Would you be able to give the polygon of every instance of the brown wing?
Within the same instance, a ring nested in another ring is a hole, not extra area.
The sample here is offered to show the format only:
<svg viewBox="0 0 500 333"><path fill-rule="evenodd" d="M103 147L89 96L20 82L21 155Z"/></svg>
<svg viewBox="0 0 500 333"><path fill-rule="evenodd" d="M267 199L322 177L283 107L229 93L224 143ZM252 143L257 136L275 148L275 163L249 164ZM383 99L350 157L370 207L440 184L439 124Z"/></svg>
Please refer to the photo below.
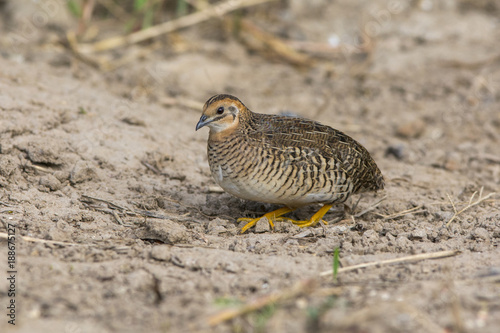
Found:
<svg viewBox="0 0 500 333"><path fill-rule="evenodd" d="M353 183L353 193L382 189L384 185L383 176L367 150L360 144L349 136L340 131L314 121L301 118L259 114L253 113L251 118L246 121L247 126L241 129L246 132L246 137L256 144L263 144L284 150L291 148L307 149L315 153L309 155L311 159L317 154L321 154L322 158L333 160L334 167L346 173Z"/></svg>

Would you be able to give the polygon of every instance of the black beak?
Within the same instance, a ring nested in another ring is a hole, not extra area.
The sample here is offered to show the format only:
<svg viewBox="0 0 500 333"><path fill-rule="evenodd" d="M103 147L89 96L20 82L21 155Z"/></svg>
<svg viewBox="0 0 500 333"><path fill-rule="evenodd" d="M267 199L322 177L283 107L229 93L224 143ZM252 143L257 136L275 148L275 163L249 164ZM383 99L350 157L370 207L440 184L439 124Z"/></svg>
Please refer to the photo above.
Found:
<svg viewBox="0 0 500 333"><path fill-rule="evenodd" d="M200 119L196 126L196 131L203 127L211 122L211 120L208 120L207 122L207 117L206 115L202 115L200 118Z"/></svg>

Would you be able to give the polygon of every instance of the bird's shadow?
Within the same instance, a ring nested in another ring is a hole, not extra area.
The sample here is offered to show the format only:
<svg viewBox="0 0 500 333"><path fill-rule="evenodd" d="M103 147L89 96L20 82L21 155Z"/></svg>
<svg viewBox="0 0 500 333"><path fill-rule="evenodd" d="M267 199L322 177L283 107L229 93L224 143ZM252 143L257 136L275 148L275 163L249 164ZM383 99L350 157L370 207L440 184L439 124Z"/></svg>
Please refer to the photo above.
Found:
<svg viewBox="0 0 500 333"><path fill-rule="evenodd" d="M223 217L229 219L236 219L242 217L256 218L274 210L281 208L283 205L272 204L239 199L227 193L207 193L206 204L202 209L202 211L205 215ZM286 217L298 220L307 220L322 206L318 205L311 205L302 207L286 215ZM343 205L339 205L333 207L325 216L325 220L333 219L343 214Z"/></svg>

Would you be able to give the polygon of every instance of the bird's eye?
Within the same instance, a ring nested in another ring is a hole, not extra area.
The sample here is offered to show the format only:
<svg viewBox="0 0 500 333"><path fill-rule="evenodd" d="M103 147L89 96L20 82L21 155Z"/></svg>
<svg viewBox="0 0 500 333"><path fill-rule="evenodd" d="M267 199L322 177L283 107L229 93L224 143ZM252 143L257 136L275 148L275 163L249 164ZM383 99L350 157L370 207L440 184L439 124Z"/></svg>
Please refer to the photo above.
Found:
<svg viewBox="0 0 500 333"><path fill-rule="evenodd" d="M223 114L224 112L224 107L219 107L216 112L218 114Z"/></svg>

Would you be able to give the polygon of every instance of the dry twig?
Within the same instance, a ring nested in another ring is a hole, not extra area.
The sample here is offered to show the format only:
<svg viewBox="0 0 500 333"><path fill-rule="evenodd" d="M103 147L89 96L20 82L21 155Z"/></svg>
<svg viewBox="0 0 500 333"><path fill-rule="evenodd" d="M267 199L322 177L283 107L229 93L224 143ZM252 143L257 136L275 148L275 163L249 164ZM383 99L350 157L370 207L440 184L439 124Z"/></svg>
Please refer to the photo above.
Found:
<svg viewBox="0 0 500 333"><path fill-rule="evenodd" d="M446 60L442 61L443 65L447 67L458 68L474 69L478 69L483 67L494 63L498 61L500 61L500 54L496 54L484 59L478 61L472 62L467 62L459 60Z"/></svg>
<svg viewBox="0 0 500 333"><path fill-rule="evenodd" d="M470 208L479 204L487 199L488 199L496 194L496 192L493 192L483 197L482 195L484 187L481 187L481 188L479 192L479 197L474 203L473 200L474 198L477 193L477 191L474 192L471 197L468 204L462 209L458 212L454 203L449 194L447 194L447 196L452 206L454 211L454 214L451 218L445 225L447 228L451 223L451 222L461 214Z"/></svg>
<svg viewBox="0 0 500 333"><path fill-rule="evenodd" d="M27 236L18 236L18 235L15 237L19 237L25 241L32 242L42 243L46 244L50 244L68 246L88 246L86 245L94 246L94 244L83 244L73 243L58 241L47 240L43 239L35 238ZM0 239L8 239L8 234L6 233L0 233Z"/></svg>
<svg viewBox="0 0 500 333"><path fill-rule="evenodd" d="M419 209L423 208L423 205L418 205L420 206L415 207L388 215L385 215L377 213L377 215L383 218L384 219L393 219L397 217L403 216L412 213L414 214L419 213L423 213L427 211L425 209L419 210Z"/></svg>
<svg viewBox="0 0 500 333"><path fill-rule="evenodd" d="M458 250L454 250L452 251L443 251L431 253L426 253L408 256L400 258L391 259L372 262L366 263L340 268L338 269L338 273L345 272L353 270L375 266L379 266L397 263L409 263L423 260L428 259L436 259L459 255L462 252ZM333 270L329 270L320 273L319 276L327 276L333 274Z"/></svg>
<svg viewBox="0 0 500 333"><path fill-rule="evenodd" d="M99 3L115 18L121 21L126 22L131 18L131 15L121 6L116 4L114 1L110 0L98 0Z"/></svg>
<svg viewBox="0 0 500 333"><path fill-rule="evenodd" d="M80 44L74 45L74 51L79 54L89 54L112 49L137 43L157 37L180 29L195 25L214 17L219 17L235 10L260 4L275 0L230 0L218 4L214 6L210 6L205 9L179 18L175 20L165 22L161 24L124 36L119 36L110 38L91 44Z"/></svg>
<svg viewBox="0 0 500 333"><path fill-rule="evenodd" d="M173 220L181 222L191 220L186 217L190 215L189 213L182 215L165 215L154 212L143 210L134 210L123 207L109 201L102 199L93 197L86 195L82 195L80 201L88 208L112 215L115 219L120 225L127 225L120 217L119 213L123 215L147 217L161 219ZM107 207L103 206L104 203Z"/></svg>
<svg viewBox="0 0 500 333"><path fill-rule="evenodd" d="M381 199L370 206L364 210L359 213L355 214L354 217L360 217L376 208L378 206L384 201L387 199L387 195L381 198Z"/></svg>
<svg viewBox="0 0 500 333"><path fill-rule="evenodd" d="M241 27L242 31L246 32L261 44L257 46L260 51L271 51L272 55L279 59L279 60L288 62L291 64L299 66L309 66L313 65L313 61L305 54L298 52L295 50L282 40L272 34L265 31L246 19L241 19Z"/></svg>

